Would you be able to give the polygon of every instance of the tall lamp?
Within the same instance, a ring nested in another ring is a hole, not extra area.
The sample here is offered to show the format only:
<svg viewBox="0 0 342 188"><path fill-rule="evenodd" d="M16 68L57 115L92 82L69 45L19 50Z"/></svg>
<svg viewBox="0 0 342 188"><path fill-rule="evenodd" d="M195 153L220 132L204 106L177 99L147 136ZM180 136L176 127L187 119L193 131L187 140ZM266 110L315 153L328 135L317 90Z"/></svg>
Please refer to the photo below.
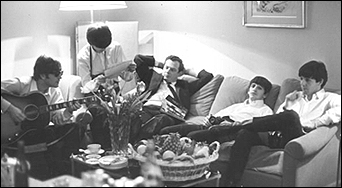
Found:
<svg viewBox="0 0 342 188"><path fill-rule="evenodd" d="M125 1L61 1L60 5L59 10L64 11L77 11L90 10L91 18L91 23L93 23L94 22L93 13L94 10L99 10L118 9L122 9L127 8Z"/></svg>

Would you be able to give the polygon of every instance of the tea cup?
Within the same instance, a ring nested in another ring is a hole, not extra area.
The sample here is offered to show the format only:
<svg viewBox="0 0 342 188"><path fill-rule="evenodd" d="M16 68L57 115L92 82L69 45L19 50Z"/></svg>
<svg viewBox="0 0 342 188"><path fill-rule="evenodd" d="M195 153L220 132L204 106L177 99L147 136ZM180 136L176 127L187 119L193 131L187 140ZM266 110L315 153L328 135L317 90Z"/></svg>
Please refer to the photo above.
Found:
<svg viewBox="0 0 342 188"><path fill-rule="evenodd" d="M96 154L100 151L101 147L101 145L99 144L89 144L88 146L87 144L87 149L88 149L90 153L95 154Z"/></svg>

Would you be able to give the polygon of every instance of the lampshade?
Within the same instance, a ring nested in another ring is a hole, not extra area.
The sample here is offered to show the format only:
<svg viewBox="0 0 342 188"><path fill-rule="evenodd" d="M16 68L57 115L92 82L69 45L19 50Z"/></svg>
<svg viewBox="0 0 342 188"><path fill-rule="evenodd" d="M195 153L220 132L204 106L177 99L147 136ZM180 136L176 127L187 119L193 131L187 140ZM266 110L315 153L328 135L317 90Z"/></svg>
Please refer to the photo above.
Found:
<svg viewBox="0 0 342 188"><path fill-rule="evenodd" d="M61 1L59 10L64 11L75 11L90 10L91 18L91 19L92 24L94 19L93 12L95 10L99 10L118 9L122 9L127 8L125 1Z"/></svg>
<svg viewBox="0 0 342 188"><path fill-rule="evenodd" d="M61 1L59 10L64 11L72 11L91 10L97 10L116 9L120 9L127 8L125 1Z"/></svg>

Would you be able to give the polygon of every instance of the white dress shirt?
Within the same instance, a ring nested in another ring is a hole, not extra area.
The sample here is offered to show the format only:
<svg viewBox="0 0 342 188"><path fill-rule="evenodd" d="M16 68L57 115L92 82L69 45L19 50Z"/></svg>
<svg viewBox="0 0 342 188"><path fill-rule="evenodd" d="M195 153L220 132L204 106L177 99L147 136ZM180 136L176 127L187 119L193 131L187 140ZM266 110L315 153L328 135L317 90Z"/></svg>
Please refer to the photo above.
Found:
<svg viewBox="0 0 342 188"><path fill-rule="evenodd" d="M296 111L299 115L301 124L306 127L315 128L320 125L328 125L332 123L337 123L341 121L341 95L335 93L327 92L323 89L319 90L321 91L316 92L313 96L311 100L308 100L306 96L298 99L293 102L291 106L287 107L287 109ZM285 104L284 102L279 108L277 113L284 111L283 108Z"/></svg>
<svg viewBox="0 0 342 188"><path fill-rule="evenodd" d="M121 63L126 60L123 50L121 46L118 42L113 41L110 46L107 47L103 52L99 53L95 52L93 48L91 48L92 52L92 75L97 75L102 73L106 70L116 65ZM82 86L85 86L90 80L91 82L90 67L90 54L89 49L90 45L85 45L80 51L77 56L78 68L78 73L82 80ZM117 76L116 78L112 78L116 81L119 81Z"/></svg>
<svg viewBox="0 0 342 188"><path fill-rule="evenodd" d="M149 105L158 106L162 106L165 102L166 97L169 95L173 97L174 97L172 93L168 87L166 81L162 81L159 87L159 88L155 94L149 98L149 100L143 105L146 106L151 106ZM176 92L175 86L176 82L172 82L174 83L171 83L171 87L175 87L174 88Z"/></svg>
<svg viewBox="0 0 342 188"><path fill-rule="evenodd" d="M38 91L37 84L37 82L31 77L19 77L21 78L17 78L5 80L1 81L1 88L6 90L16 95L22 96L29 93L34 91ZM60 88L54 88L50 87L47 92L42 94L46 97L48 105L52 104L55 104L64 102L64 100ZM54 116L58 113L62 113L63 115L64 120L68 120L73 116L66 110L61 109L59 110L51 111L50 114L51 120L54 120ZM8 108L11 104L6 100L1 97L1 111L6 112Z"/></svg>
<svg viewBox="0 0 342 188"><path fill-rule="evenodd" d="M227 107L227 108L221 110L214 115L215 116L223 117L224 116L229 116L232 120L241 122L245 120L251 119L254 117L259 117L268 115L272 115L273 113L272 109L264 103L264 100L258 100L252 101L248 99L245 100L245 101L241 103L237 103Z"/></svg>

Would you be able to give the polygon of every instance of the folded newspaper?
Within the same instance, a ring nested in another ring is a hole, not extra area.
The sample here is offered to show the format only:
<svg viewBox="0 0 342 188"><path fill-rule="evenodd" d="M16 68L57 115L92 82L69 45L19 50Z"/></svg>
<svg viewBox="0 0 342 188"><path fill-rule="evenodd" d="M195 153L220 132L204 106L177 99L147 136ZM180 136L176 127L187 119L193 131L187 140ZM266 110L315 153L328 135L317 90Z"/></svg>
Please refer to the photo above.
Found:
<svg viewBox="0 0 342 188"><path fill-rule="evenodd" d="M181 121L185 121L185 119L184 119L188 111L187 109L177 102L174 98L169 95L166 98L166 105L163 105L161 108L161 112L171 116Z"/></svg>

